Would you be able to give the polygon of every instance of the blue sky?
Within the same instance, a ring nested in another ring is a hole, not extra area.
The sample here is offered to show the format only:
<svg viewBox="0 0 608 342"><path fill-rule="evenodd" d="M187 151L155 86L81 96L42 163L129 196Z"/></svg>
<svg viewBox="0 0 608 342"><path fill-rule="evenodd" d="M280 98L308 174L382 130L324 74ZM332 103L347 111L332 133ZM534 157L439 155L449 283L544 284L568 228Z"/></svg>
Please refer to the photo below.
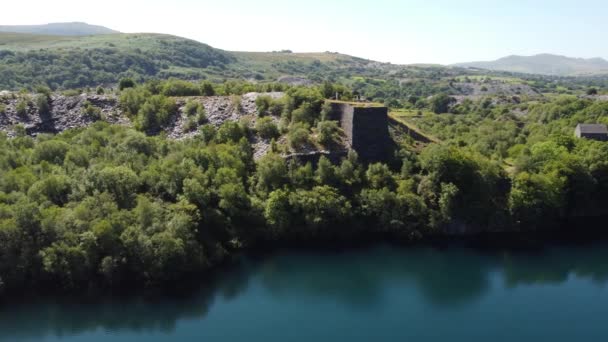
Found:
<svg viewBox="0 0 608 342"><path fill-rule="evenodd" d="M266 51L288 49L300 52L335 51L385 62L400 63L439 63L443 64L479 60L490 60L513 54L528 55L540 53L553 53L576 57L608 57L608 1L517 0L497 1L462 0L458 1L440 0L359 0L343 1L315 0L295 1L263 0L202 0L107 0L96 2L77 0L21 0L4 5L0 15L0 24L35 24L63 21L83 21L106 26L125 32L157 32L174 34L198 40L226 50Z"/></svg>

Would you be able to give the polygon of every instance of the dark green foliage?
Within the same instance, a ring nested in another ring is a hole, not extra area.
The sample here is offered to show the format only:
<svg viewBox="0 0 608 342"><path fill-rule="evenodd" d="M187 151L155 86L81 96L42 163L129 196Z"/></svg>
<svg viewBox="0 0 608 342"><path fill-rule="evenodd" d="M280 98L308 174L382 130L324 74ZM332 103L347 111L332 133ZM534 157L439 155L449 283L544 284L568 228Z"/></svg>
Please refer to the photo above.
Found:
<svg viewBox="0 0 608 342"><path fill-rule="evenodd" d="M597 88L592 88L594 87L587 89L586 94L589 95L597 95L598 93L598 92Z"/></svg>
<svg viewBox="0 0 608 342"><path fill-rule="evenodd" d="M162 88L162 94L166 96L201 96L201 90L198 86L193 83L185 81L179 80L170 80L165 82Z"/></svg>
<svg viewBox="0 0 608 342"><path fill-rule="evenodd" d="M167 125L172 116L177 115L177 106L174 100L165 97L161 95L153 95L147 99L139 109L137 114L136 123L136 127L141 130L150 134L154 134L160 131L163 126Z"/></svg>
<svg viewBox="0 0 608 342"><path fill-rule="evenodd" d="M233 62L235 58L227 53L187 39L166 35L144 34L122 34L84 37L79 37L46 45L42 42L29 50L17 49L3 51L0 55L0 89L17 89L43 83L54 89L60 88L67 89L81 88L89 86L95 87L101 84L116 84L123 80L119 85L120 90L133 86L133 81L155 78L185 77L190 79L203 77L201 70L208 67L223 67ZM21 45L28 44L27 37L23 37ZM174 67L179 70L173 71L168 67Z"/></svg>
<svg viewBox="0 0 608 342"><path fill-rule="evenodd" d="M204 96L211 96L215 95L215 90L213 86L210 82L206 81L205 81L201 83L200 88L201 94Z"/></svg>
<svg viewBox="0 0 608 342"><path fill-rule="evenodd" d="M192 128L196 127L195 126L203 124L207 122L207 118L205 108L201 103L192 100L187 102L184 108L184 111L188 117L189 126L190 125L194 126Z"/></svg>
<svg viewBox="0 0 608 342"><path fill-rule="evenodd" d="M270 96L258 96L255 101L258 113L259 116L263 116L267 115L272 104L273 100Z"/></svg>
<svg viewBox="0 0 608 342"><path fill-rule="evenodd" d="M264 117L256 120L255 129L261 138L267 139L278 138L280 134L277 126L272 118L268 117Z"/></svg>
<svg viewBox="0 0 608 342"><path fill-rule="evenodd" d="M219 143L238 142L247 135L247 128L243 125L236 122L232 122L228 121L223 124L217 131L215 138Z"/></svg>
<svg viewBox="0 0 608 342"><path fill-rule="evenodd" d="M97 107L88 101L87 101L83 104L82 111L82 115L94 121L100 120L102 116L101 113L102 115L101 108Z"/></svg>
<svg viewBox="0 0 608 342"><path fill-rule="evenodd" d="M431 99L430 106L431 111L432 111L437 114L446 113L448 113L450 105L454 102L454 99L443 93L439 93L441 94L434 95Z"/></svg>
<svg viewBox="0 0 608 342"><path fill-rule="evenodd" d="M121 91L128 88L134 88L135 86L135 82L130 78L121 78L118 85L119 90Z"/></svg>
<svg viewBox="0 0 608 342"><path fill-rule="evenodd" d="M143 88L128 88L121 92L120 99L120 104L122 108L127 114L132 115L136 115L139 111L141 106L146 102L147 98L151 95L150 92Z"/></svg>
<svg viewBox="0 0 608 342"><path fill-rule="evenodd" d="M28 101L25 99L23 98L17 103L16 108L17 114L22 118L26 118L28 114L28 106L29 108Z"/></svg>
<svg viewBox="0 0 608 342"><path fill-rule="evenodd" d="M338 141L339 142L341 129L339 127L337 121L319 121L316 128L318 136L318 141L324 146L330 146Z"/></svg>
<svg viewBox="0 0 608 342"><path fill-rule="evenodd" d="M294 149L298 149L308 143L310 140L309 126L304 123L295 123L290 126L288 136L289 145Z"/></svg>
<svg viewBox="0 0 608 342"><path fill-rule="evenodd" d="M38 113L41 115L45 115L49 114L50 110L49 98L44 94L40 94L36 96L36 106L38 109Z"/></svg>
<svg viewBox="0 0 608 342"><path fill-rule="evenodd" d="M66 142L55 140L49 140L37 144L32 153L32 157L34 161L39 163L43 161L60 165L63 164L64 159L70 147Z"/></svg>

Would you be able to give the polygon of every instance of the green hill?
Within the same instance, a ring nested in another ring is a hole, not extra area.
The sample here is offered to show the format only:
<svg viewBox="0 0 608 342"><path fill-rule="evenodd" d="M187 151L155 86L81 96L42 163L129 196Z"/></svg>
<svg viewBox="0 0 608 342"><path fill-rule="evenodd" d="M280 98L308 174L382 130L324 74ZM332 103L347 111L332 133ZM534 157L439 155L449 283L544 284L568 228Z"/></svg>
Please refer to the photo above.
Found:
<svg viewBox="0 0 608 342"><path fill-rule="evenodd" d="M327 79L349 79L353 75L371 77L382 77L390 69L403 68L336 53L246 52L231 52L223 51L193 40L162 34L116 34L85 36L53 36L36 34L0 33L0 89L16 89L43 84L55 89L115 84L122 77L131 77L139 81L154 78L165 79L173 77L184 79L212 79L222 81L228 79L268 81L275 81L283 76L294 76L317 82Z"/></svg>
<svg viewBox="0 0 608 342"><path fill-rule="evenodd" d="M478 82L475 77L486 76L492 72L468 70L462 68L426 65L397 65L373 61L333 52L311 53L294 53L290 51L270 52L242 52L224 51L193 40L169 35L148 33L81 36L55 36L35 34L0 33L0 90L32 89L39 85L45 85L55 90L102 86L113 87L122 77L129 77L138 82L154 79L164 79L175 78L195 81L205 79L220 83L227 80L232 80L270 83L278 81L294 84L321 83L325 81L337 82L349 87L365 98L382 102L386 99L399 98L413 102L439 92L455 95L470 95L475 84L462 84L464 76L470 76L473 83ZM490 91L499 86L487 87ZM502 78L501 73L493 73Z"/></svg>
<svg viewBox="0 0 608 342"><path fill-rule="evenodd" d="M462 67L477 68L491 70L515 72L522 73L546 75L567 76L576 76L589 75L608 74L608 61L601 58L584 59L582 58L572 58L563 56L547 54L540 54L532 56L510 56L499 59L495 61L462 63L456 65Z"/></svg>
<svg viewBox="0 0 608 342"><path fill-rule="evenodd" d="M73 88L106 84L112 84L122 77L131 77L136 79L180 77L185 78L200 78L205 76L203 69L214 68L221 69L235 61L235 57L229 53L192 40L163 34L119 34L88 36L52 36L10 33L0 33L0 89L16 89L40 84L44 84L54 88Z"/></svg>
<svg viewBox="0 0 608 342"><path fill-rule="evenodd" d="M24 33L31 34L48 35L71 36L84 36L88 35L111 34L119 33L119 32L102 26L92 25L81 22L70 22L68 23L54 23L42 25L0 25L0 32Z"/></svg>

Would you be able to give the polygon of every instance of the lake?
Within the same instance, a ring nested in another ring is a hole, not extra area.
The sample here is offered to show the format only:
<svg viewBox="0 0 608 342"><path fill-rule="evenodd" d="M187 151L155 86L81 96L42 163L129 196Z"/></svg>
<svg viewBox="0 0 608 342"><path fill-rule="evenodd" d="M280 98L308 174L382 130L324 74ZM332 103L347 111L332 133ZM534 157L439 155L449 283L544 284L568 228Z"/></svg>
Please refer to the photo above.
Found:
<svg viewBox="0 0 608 342"><path fill-rule="evenodd" d="M244 258L235 266L208 281L206 285L191 293L168 297L136 297L87 300L45 299L0 308L0 341L109 341L461 341L608 341L608 244L598 243L584 246L554 246L532 251L481 251L454 245L442 248L381 246L338 252L280 252L268 257Z"/></svg>

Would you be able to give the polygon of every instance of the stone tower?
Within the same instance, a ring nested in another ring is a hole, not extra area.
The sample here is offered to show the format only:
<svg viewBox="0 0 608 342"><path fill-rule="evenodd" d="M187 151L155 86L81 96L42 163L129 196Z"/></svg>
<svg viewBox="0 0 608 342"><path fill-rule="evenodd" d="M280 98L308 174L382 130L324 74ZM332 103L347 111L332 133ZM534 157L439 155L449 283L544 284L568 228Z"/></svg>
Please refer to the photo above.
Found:
<svg viewBox="0 0 608 342"><path fill-rule="evenodd" d="M388 130L388 108L386 107L362 103L351 103L334 101L330 101L332 109L329 119L338 121L346 136L349 147L355 150L363 161L377 161L384 160L389 157L390 149L390 138Z"/></svg>

